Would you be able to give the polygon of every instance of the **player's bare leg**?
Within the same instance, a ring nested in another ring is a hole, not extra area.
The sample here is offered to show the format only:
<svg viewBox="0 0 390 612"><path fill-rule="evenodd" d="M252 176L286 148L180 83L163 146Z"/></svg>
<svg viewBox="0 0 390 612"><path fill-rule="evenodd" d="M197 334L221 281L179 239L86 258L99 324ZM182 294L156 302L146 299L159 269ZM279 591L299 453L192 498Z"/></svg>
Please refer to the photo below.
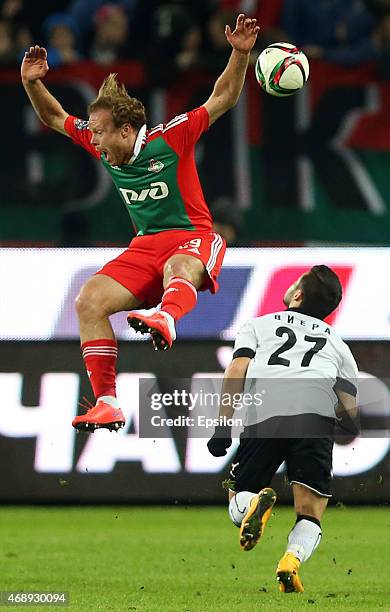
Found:
<svg viewBox="0 0 390 612"><path fill-rule="evenodd" d="M176 338L175 322L190 311L195 306L197 299L197 291L203 284L206 274L205 265L198 259L189 255L176 254L169 258L164 267L164 275L163 280L164 292L160 309L151 313L147 311L135 311L129 313L128 320L129 326L143 334L147 333L151 334L155 350L168 350Z"/></svg>
<svg viewBox="0 0 390 612"><path fill-rule="evenodd" d="M297 521L288 538L288 545L285 553L279 562L276 572L277 579L279 583L279 590L284 593L297 592L303 592L304 588L298 573L299 568L302 562L307 561L319 544L321 539L322 534L320 521L328 503L328 498L316 493L303 485L296 483L292 485L293 489L295 511L297 515Z"/></svg>
<svg viewBox="0 0 390 612"><path fill-rule="evenodd" d="M86 368L96 400L96 406L90 405L86 414L75 417L72 424L76 429L91 432L98 428L105 428L111 430L117 430L124 426L125 420L116 398L116 371L117 345L114 333L109 318L113 313L137 307L141 302L119 283L107 276L98 273L86 282L76 300L76 308L79 319L81 344L83 356Z"/></svg>
<svg viewBox="0 0 390 612"><path fill-rule="evenodd" d="M115 336L109 318L112 314L130 309L136 308L140 305L140 301L128 290L122 285L110 277L102 274L97 274L89 279L82 288L76 299L76 308L79 320L80 336L81 343L102 338L109 338L114 340Z"/></svg>

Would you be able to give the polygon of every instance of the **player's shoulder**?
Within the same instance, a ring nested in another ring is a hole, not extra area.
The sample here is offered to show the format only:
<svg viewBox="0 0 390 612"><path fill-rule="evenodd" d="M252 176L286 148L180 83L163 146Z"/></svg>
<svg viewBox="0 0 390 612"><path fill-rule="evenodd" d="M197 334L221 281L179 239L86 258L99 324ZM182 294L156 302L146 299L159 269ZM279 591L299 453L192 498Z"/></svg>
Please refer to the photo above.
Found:
<svg viewBox="0 0 390 612"><path fill-rule="evenodd" d="M266 325L270 324L278 319L278 317L274 316L280 313L278 313L268 313L263 315L251 317L247 319L246 320L244 325L250 326L256 328L262 327ZM279 322L280 324L280 320L279 318Z"/></svg>
<svg viewBox="0 0 390 612"><path fill-rule="evenodd" d="M160 135L166 135L174 133L179 128L181 129L194 122L200 121L201 123L208 122L209 117L208 112L204 105L194 109L177 115L165 123L160 123L151 128L147 132L147 139L153 139Z"/></svg>
<svg viewBox="0 0 390 612"><path fill-rule="evenodd" d="M258 333L258 327L256 327L256 318L252 317L245 320L239 326L237 330L237 336L243 336L249 334L254 335L252 334L257 335Z"/></svg>
<svg viewBox="0 0 390 612"><path fill-rule="evenodd" d="M168 132L174 128L182 124L188 120L188 113L184 113L176 116L166 123L160 123L155 126L151 128L147 131L147 140L151 140Z"/></svg>
<svg viewBox="0 0 390 612"><path fill-rule="evenodd" d="M345 340L341 338L338 334L335 334L336 341L340 352L341 353L345 356L352 356L353 358L353 354L349 346Z"/></svg>

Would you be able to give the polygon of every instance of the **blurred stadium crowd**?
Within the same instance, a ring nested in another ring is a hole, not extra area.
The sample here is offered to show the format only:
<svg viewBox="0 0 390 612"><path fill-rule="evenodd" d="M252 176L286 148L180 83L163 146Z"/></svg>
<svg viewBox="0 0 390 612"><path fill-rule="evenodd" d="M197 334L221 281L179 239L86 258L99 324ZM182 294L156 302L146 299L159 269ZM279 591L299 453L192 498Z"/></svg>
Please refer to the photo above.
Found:
<svg viewBox="0 0 390 612"><path fill-rule="evenodd" d="M140 59L145 62L152 83L158 84L175 78L176 73L195 67L218 73L223 69L230 49L224 35L225 23L233 24L238 11L257 17L262 28L258 43L258 49L275 40L292 41L303 49L310 58L321 58L341 65L353 66L365 61L380 60L390 52L390 0L138 0L58 0L54 3L45 1L34 3L24 0L2 0L0 12L0 65L9 67L19 63L25 49L35 42L48 47L50 67L56 67L87 59L100 64L106 64L123 59ZM385 70L388 62L381 62Z"/></svg>

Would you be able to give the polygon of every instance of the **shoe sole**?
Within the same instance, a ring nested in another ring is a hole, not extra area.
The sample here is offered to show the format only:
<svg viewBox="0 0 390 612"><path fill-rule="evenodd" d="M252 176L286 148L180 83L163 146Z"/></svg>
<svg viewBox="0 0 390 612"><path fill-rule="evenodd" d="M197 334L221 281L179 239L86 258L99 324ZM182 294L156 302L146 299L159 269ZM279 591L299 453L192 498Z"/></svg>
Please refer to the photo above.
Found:
<svg viewBox="0 0 390 612"><path fill-rule="evenodd" d="M137 332L140 332L142 335L147 334L151 334L155 350L167 350L170 348L168 343L166 339L156 330L152 327L137 318L131 317L127 319L129 326Z"/></svg>
<svg viewBox="0 0 390 612"><path fill-rule="evenodd" d="M81 422L72 425L78 431L84 431L88 433L94 433L95 430L100 429L107 429L111 432L114 431L118 432L122 428L124 427L125 423L116 421L118 422L105 423L103 424L99 423Z"/></svg>
<svg viewBox="0 0 390 612"><path fill-rule="evenodd" d="M280 591L284 593L299 592L304 592L303 586L302 584L296 585L294 584L294 574L289 571L281 571L277 573L277 579L279 583L279 587Z"/></svg>
<svg viewBox="0 0 390 612"><path fill-rule="evenodd" d="M247 551L251 550L254 548L264 532L265 526L268 521L272 511L272 509L276 501L276 494L274 490L270 488L266 488L259 492L257 502L253 499L249 509L242 522L240 530L240 546L242 550Z"/></svg>

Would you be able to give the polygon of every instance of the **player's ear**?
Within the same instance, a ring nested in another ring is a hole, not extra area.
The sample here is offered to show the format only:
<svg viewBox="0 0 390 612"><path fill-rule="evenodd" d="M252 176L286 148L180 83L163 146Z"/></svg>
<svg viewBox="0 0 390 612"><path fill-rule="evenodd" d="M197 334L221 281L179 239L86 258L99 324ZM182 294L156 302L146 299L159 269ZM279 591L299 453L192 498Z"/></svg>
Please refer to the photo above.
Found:
<svg viewBox="0 0 390 612"><path fill-rule="evenodd" d="M129 137L130 133L131 133L132 129L131 125L128 123L126 123L122 125L121 129L121 133L124 138L125 138Z"/></svg>
<svg viewBox="0 0 390 612"><path fill-rule="evenodd" d="M300 302L303 300L303 293L302 289L298 288L294 291L293 298L291 298L295 301Z"/></svg>

